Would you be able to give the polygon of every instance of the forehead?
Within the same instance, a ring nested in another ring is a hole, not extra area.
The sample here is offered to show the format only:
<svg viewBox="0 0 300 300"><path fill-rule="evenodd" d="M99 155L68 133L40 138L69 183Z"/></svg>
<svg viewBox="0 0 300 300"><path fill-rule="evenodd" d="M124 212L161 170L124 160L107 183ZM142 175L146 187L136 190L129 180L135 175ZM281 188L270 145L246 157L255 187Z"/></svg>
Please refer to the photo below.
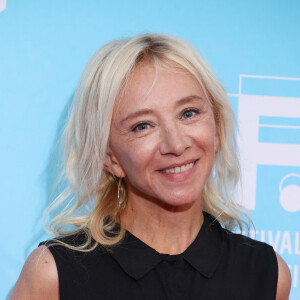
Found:
<svg viewBox="0 0 300 300"><path fill-rule="evenodd" d="M186 70L174 66L162 65L156 68L152 65L148 63L144 63L137 66L130 76L124 89L120 96L117 98L116 107L119 112L125 113L133 109L145 108L162 107L166 108L171 106L180 99L194 95L199 96L205 100L205 96L199 82Z"/></svg>

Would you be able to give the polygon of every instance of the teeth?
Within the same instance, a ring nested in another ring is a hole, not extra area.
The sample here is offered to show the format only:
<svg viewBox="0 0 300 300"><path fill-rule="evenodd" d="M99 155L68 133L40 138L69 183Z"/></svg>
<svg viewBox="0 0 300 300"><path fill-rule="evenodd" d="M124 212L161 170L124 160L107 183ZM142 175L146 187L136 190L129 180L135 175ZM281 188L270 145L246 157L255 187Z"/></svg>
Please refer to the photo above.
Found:
<svg viewBox="0 0 300 300"><path fill-rule="evenodd" d="M162 172L169 173L178 173L183 172L193 167L194 163L188 163L190 164L183 165L179 167L163 170L162 171Z"/></svg>

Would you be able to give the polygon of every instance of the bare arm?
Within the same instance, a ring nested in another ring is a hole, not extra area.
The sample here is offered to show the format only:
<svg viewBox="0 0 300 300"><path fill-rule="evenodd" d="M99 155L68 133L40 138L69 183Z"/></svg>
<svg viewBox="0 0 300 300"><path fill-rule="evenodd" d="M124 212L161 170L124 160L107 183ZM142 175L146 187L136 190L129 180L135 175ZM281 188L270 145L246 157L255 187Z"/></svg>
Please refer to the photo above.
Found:
<svg viewBox="0 0 300 300"><path fill-rule="evenodd" d="M291 287L291 274L289 269L287 265L280 255L276 253L278 264L278 278L277 291L276 300L288 300Z"/></svg>
<svg viewBox="0 0 300 300"><path fill-rule="evenodd" d="M59 288L58 275L55 261L51 253L46 246L40 246L32 252L26 261L24 265L19 278L10 296L9 300L34 300L41 299L45 300L49 299L54 300L59 300Z"/></svg>

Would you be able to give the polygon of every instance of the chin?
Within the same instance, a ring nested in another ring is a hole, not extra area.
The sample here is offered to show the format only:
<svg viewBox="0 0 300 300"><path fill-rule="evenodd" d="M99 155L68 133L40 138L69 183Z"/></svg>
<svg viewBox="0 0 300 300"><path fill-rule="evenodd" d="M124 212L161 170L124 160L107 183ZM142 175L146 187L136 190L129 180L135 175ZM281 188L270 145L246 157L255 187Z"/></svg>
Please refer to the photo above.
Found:
<svg viewBox="0 0 300 300"><path fill-rule="evenodd" d="M197 201L197 198L193 198L181 197L176 196L171 198L160 201L162 207L168 210L178 210L182 211L188 209L194 205Z"/></svg>

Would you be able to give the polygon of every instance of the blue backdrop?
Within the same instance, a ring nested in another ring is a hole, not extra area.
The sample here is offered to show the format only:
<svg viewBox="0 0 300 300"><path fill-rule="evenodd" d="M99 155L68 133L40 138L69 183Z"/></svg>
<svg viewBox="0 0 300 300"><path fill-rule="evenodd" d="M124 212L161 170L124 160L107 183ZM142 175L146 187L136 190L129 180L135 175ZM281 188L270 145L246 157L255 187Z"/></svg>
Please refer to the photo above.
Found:
<svg viewBox="0 0 300 300"><path fill-rule="evenodd" d="M0 130L1 136L0 159L1 173L0 228L1 232L0 253L0 298L5 299L16 280L27 256L47 235L43 234L41 217L51 195L51 188L55 181L59 168L59 151L57 141L67 115L67 110L81 73L90 56L102 45L110 40L148 32L157 32L180 36L199 48L220 80L226 88L238 117L241 128L239 142L241 150L245 189L238 194L251 211L256 231L251 232L251 236L271 244L283 257L290 267L293 278L291 300L300 300L300 87L300 17L300 2L296 0L281 1L273 0L232 1L228 0L192 1L162 0L126 1L32 0L22 1L0 0Z"/></svg>

